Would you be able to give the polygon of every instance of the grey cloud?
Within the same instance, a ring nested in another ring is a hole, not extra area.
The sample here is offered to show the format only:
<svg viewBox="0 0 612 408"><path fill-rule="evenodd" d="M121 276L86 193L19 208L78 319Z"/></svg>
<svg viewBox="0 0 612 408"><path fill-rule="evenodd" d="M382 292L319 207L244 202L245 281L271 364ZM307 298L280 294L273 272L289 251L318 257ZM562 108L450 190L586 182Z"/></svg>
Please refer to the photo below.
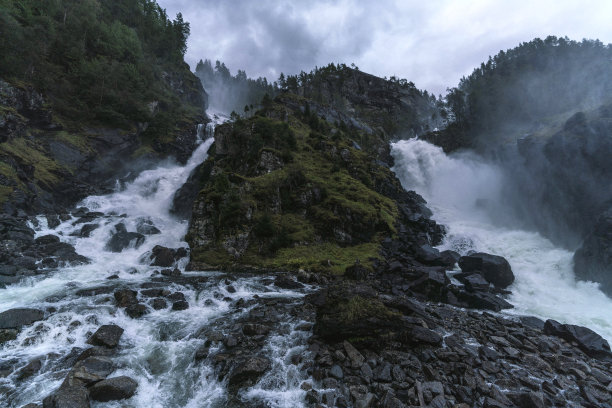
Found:
<svg viewBox="0 0 612 408"><path fill-rule="evenodd" d="M244 69L250 77L265 76L270 80L276 79L280 72L295 73L333 62L356 63L362 70L381 76L395 75L414 81L418 87L442 94L445 89L456 85L459 79L499 50L515 47L521 42L548 35L567 36L573 39L597 38L606 43L612 41L612 27L606 17L612 15L612 3L606 0L592 1L516 0L511 2L488 0L403 0L358 1L354 0L312 0L308 1L240 0L157 0L173 16L179 11L191 25L191 34L186 59L193 69L199 59L221 59L235 73L237 69Z"/></svg>

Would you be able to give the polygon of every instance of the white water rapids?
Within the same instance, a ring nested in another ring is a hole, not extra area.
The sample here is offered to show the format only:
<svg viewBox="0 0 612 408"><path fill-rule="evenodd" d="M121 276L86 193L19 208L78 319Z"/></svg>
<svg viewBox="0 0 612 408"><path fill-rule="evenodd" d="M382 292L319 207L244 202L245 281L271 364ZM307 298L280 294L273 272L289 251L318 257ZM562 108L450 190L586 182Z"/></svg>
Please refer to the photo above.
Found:
<svg viewBox="0 0 612 408"><path fill-rule="evenodd" d="M516 278L515 282L509 289L513 292L508 300L515 308L505 312L514 314L529 315L589 327L612 343L612 300L601 292L596 283L576 281L573 272L573 253L555 246L547 239L535 232L507 228L497 225L486 209L491 207L503 208L505 198L502 193L503 174L496 166L485 163L482 159L467 155L448 156L438 147L421 140L411 139L392 144L392 154L395 160L394 170L405 188L420 193L427 201L436 221L448 227L448 233L439 250L452 249L464 255L469 251L486 252L505 257L510 263Z"/></svg>
<svg viewBox="0 0 612 408"><path fill-rule="evenodd" d="M218 379L210 361L194 361L194 353L206 340L195 335L200 329L231 327L233 320L249 313L252 308L235 309L236 300L249 301L255 299L299 299L305 293L276 288L268 277L243 277L232 282L233 291L220 273L182 272L185 277L203 276L211 278L197 287L171 282L169 289L182 292L189 304L188 310L174 311L169 308L154 310L138 319L132 319L115 306L112 291L92 296L82 296L75 292L84 289L110 285L114 288L139 289L141 284L151 281L151 273L157 268L148 266L150 250L156 245L172 248L187 247L183 239L188 227L187 222L178 220L169 213L176 190L184 184L192 170L205 160L213 140L210 127L206 140L201 143L185 166L166 161L154 169L144 171L113 194L87 197L78 205L105 214L90 222L101 225L88 238L69 235L82 227L73 216L54 229L48 228L45 217L40 217L35 236L52 234L73 245L78 253L91 259L91 264L64 268L0 289L0 311L23 306L46 310L49 317L24 329L16 339L0 346L0 368L13 367L13 373L0 379L0 407L18 407L40 401L59 387L71 366L61 364L74 347L87 348L86 339L103 324L115 324L125 329L120 344L118 355L112 358L118 368L108 377L124 375L134 378L138 383L137 395L126 401L103 403L92 402L93 407L130 407L153 408L184 407L223 407L228 405L227 383ZM300 387L306 377L301 363L296 363L295 355L306 355L308 331L294 329L304 321L285 315L282 326L268 336L264 349L272 367L256 384L241 393L242 406L294 407L302 405L305 393ZM104 248L118 222L124 223L128 231L133 231L143 222L152 224L162 232L148 236L140 248L128 248L119 253L109 252ZM42 369L29 378L20 380L17 374L20 368L33 359L42 359ZM117 274L119 279L107 280L111 274ZM212 343L210 355L219 348ZM184 270L186 258L178 264Z"/></svg>

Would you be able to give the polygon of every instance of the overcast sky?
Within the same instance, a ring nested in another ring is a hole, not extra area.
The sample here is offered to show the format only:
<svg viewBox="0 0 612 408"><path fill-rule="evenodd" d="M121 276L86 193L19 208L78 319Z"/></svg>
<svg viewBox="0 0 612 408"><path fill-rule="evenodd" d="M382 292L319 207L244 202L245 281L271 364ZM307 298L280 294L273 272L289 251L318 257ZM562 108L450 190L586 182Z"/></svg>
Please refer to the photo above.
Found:
<svg viewBox="0 0 612 408"><path fill-rule="evenodd" d="M404 1L382 0L371 1L339 0L278 1L270 0L157 0L173 18L179 11L192 26L186 59L193 69L200 59L222 60L234 75L238 69L244 69L250 77L264 76L275 81L280 72L294 74L333 62L354 63L362 70L380 76L396 76L413 81L420 88L438 94L457 84L462 76L468 74L490 56L536 37L544 38L548 35L567 36L571 39L596 38L605 43L612 43L612 1L516 0L408 0Z"/></svg>

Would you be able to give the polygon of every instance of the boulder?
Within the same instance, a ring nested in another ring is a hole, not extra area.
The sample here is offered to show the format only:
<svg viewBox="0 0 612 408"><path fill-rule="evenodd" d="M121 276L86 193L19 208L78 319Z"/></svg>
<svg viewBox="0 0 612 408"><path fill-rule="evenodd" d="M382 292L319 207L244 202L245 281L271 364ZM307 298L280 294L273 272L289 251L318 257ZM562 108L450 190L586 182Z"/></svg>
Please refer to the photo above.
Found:
<svg viewBox="0 0 612 408"><path fill-rule="evenodd" d="M581 246L574 254L574 270L577 278L584 280L593 281L600 283L600 287L607 295L612 297L612 207L600 215L593 229L585 238Z"/></svg>
<svg viewBox="0 0 612 408"><path fill-rule="evenodd" d="M104 402L126 399L132 397L135 393L138 386L137 382L131 378L126 376L122 376L118 377L115 377L101 381L92 386L89 391L92 400Z"/></svg>
<svg viewBox="0 0 612 408"><path fill-rule="evenodd" d="M152 266L169 267L173 265L175 261L175 256L176 250L157 245L152 250L152 257L153 261L151 264Z"/></svg>
<svg viewBox="0 0 612 408"><path fill-rule="evenodd" d="M138 303L137 297L137 292L127 289L119 289L114 292L114 296L117 304L120 307L126 307L130 305Z"/></svg>
<svg viewBox="0 0 612 408"><path fill-rule="evenodd" d="M303 284L302 284L287 276L283 275L278 275L274 281L274 285L280 288L285 289L300 289L304 287Z"/></svg>
<svg viewBox="0 0 612 408"><path fill-rule="evenodd" d="M23 380L30 377L38 372L42 367L42 363L40 359L35 359L31 361L28 364L17 372L17 379L19 380Z"/></svg>
<svg viewBox="0 0 612 408"><path fill-rule="evenodd" d="M368 268L358 263L350 266L346 268L344 274L345 278L359 281L362 280L366 280L370 272ZM299 281L299 276L298 279Z"/></svg>
<svg viewBox="0 0 612 408"><path fill-rule="evenodd" d="M459 265L464 273L476 272L481 274L489 282L500 288L506 288L514 282L515 277L507 260L503 257L484 253L475 253L459 258Z"/></svg>
<svg viewBox="0 0 612 408"><path fill-rule="evenodd" d="M239 388L253 384L271 367L271 363L267 358L254 356L249 356L243 358L236 362L229 376L229 386Z"/></svg>
<svg viewBox="0 0 612 408"><path fill-rule="evenodd" d="M577 343L579 348L591 357L610 360L612 361L612 355L609 343L602 337L592 330L585 327L567 324L562 324L554 320L550 319L544 323L544 333L550 335L562 338L569 342L573 342Z"/></svg>
<svg viewBox="0 0 612 408"><path fill-rule="evenodd" d="M76 363L69 375L87 384L98 382L106 378L114 369L114 364L109 358L102 356L91 356Z"/></svg>
<svg viewBox="0 0 612 408"><path fill-rule="evenodd" d="M145 236L142 234L134 232L128 232L124 224L119 222L115 227L115 232L105 246L105 250L112 252L122 252L123 250L132 246L136 248L140 247L145 241Z"/></svg>
<svg viewBox="0 0 612 408"><path fill-rule="evenodd" d="M89 399L89 393L83 382L76 380L70 382L67 378L55 392L47 397L43 401L43 408L90 408Z"/></svg>
<svg viewBox="0 0 612 408"><path fill-rule="evenodd" d="M0 313L0 329L14 329L18 330L25 326L41 320L44 318L44 312L38 309L22 308L14 308Z"/></svg>
<svg viewBox="0 0 612 408"><path fill-rule="evenodd" d="M140 317L148 313L148 310L144 304L136 303L137 304L132 304L126 307L125 311L128 316L135 319Z"/></svg>
<svg viewBox="0 0 612 408"><path fill-rule="evenodd" d="M88 339L87 343L96 346L103 346L109 348L115 348L118 344L120 338L125 330L116 325L110 324L112 325L103 325Z"/></svg>

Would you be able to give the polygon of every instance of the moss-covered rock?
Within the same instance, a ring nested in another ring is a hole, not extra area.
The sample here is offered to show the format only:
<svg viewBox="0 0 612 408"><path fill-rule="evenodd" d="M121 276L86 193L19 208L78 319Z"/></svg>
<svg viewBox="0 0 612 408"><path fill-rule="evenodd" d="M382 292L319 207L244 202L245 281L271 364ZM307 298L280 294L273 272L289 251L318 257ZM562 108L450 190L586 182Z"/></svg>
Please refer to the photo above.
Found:
<svg viewBox="0 0 612 408"><path fill-rule="evenodd" d="M398 227L410 223L405 212L415 213L405 208L422 206L419 195L406 193L395 176L385 164L375 159L376 150L363 148L355 142L355 136L366 139L366 133L326 121L304 108L310 101L295 95L285 94L250 118L238 120L218 127L215 134L215 149L200 170L201 189L194 204L187 240L191 247L191 267L195 269L211 268L230 269L253 268L294 271L299 269L340 274L358 260L368 269L379 255L382 239L398 235ZM413 221L428 220L430 213L422 210ZM415 242L419 236L429 243L426 230L424 234L414 233Z"/></svg>

